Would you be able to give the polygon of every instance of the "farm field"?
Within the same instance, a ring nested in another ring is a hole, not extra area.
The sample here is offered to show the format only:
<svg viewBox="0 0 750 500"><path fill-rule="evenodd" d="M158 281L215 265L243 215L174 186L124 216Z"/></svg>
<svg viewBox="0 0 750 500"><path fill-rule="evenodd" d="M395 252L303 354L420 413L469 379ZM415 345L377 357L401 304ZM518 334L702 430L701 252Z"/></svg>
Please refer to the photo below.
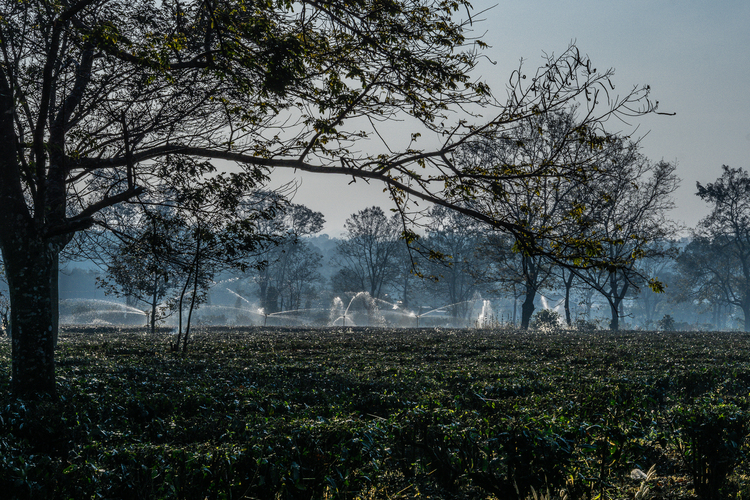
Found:
<svg viewBox="0 0 750 500"><path fill-rule="evenodd" d="M506 330L402 330L367 328L215 328L199 331L185 355L169 351L170 334L149 335L135 329L95 328L63 329L58 354L59 402L21 403L9 401L10 342L0 340L0 487L4 498L220 499L401 498L474 499L546 497L576 499L609 498L749 498L750 466L746 459L750 418L750 335L745 333L585 332L522 333Z"/></svg>

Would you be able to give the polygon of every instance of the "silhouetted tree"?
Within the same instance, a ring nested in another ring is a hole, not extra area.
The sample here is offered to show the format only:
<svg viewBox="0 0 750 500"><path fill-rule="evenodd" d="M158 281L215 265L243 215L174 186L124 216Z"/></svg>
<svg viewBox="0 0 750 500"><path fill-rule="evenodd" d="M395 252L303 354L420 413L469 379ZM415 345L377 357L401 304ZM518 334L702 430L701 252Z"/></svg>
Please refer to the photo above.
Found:
<svg viewBox="0 0 750 500"><path fill-rule="evenodd" d="M664 293L658 293L647 287L640 287L634 299L640 313L645 327L651 328L659 318L674 307L673 301L676 290L676 260L678 249L674 241L653 242L659 247L656 252L647 252L655 255L650 258L644 258L639 262L638 267L645 276L653 276L666 286Z"/></svg>
<svg viewBox="0 0 750 500"><path fill-rule="evenodd" d="M722 309L733 308L736 304L731 304L731 298L736 296L733 289L737 286L737 281L731 275L742 274L741 265L720 243L715 244L707 238L694 234L691 240L677 257L675 291L675 303L687 302L700 311L711 310L715 329L721 329L724 325Z"/></svg>
<svg viewBox="0 0 750 500"><path fill-rule="evenodd" d="M496 279L507 289L510 284L524 288L520 328L527 329L536 305L535 301L539 290L553 278L553 264L566 265L556 256L563 244L569 248L562 253L569 256L586 250L583 246L576 248L570 229L572 225L585 226L578 195L581 184L593 182L600 174L596 168L612 150L613 138L597 139L586 136L586 132L579 128L574 108L529 117L518 122L517 126L501 137L490 140L478 140L466 144L459 157L461 164L476 169L503 169L509 176L507 182L493 186L491 196L479 197L471 206L493 218L501 218L515 225L520 231L510 240L505 233L494 234L485 241L485 250L494 260L492 269L497 273ZM535 234L531 242L524 233Z"/></svg>
<svg viewBox="0 0 750 500"><path fill-rule="evenodd" d="M157 322L164 313L164 308L159 307L167 296L168 292L182 280L177 277L180 269L173 260L181 230L184 230L184 222L165 211L139 213L141 219L130 218L131 231L126 237L104 247L101 253L108 254L104 257L105 275L97 280L106 293L125 297L149 305L149 323L151 331L155 332Z"/></svg>
<svg viewBox="0 0 750 500"><path fill-rule="evenodd" d="M534 302L540 290L549 284L552 277L552 267L547 259L543 256L526 253L519 249L511 238L500 234L490 234L483 243L481 249L482 254L487 264L482 276L487 283L495 283L499 290L513 295L515 304L516 297L523 299L521 306L521 319L520 326L523 330L528 328L535 308Z"/></svg>
<svg viewBox="0 0 750 500"><path fill-rule="evenodd" d="M422 265L427 273L434 277L435 281L430 287L439 294L441 302L451 305L452 317L464 319L474 306L470 301L479 290L477 277L479 260L477 253L482 236L479 224L473 219L454 211L438 206L429 211L430 220L427 226L427 233L423 245L433 253L431 260L430 255Z"/></svg>
<svg viewBox="0 0 750 500"><path fill-rule="evenodd" d="M666 162L652 162L639 153L637 144L624 144L599 167L604 174L597 182L590 185L589 190L580 195L589 208L586 212L591 222L583 230L597 236L601 248L617 266L589 266L576 274L586 285L594 288L606 299L610 309L610 329L618 331L623 301L630 294L645 286L662 292L663 285L645 274L639 265L642 260L669 257L675 253L672 247L662 244L674 236L678 228L666 215L674 206L671 196L678 186L679 180L675 174L676 165Z"/></svg>
<svg viewBox="0 0 750 500"><path fill-rule="evenodd" d="M265 314L291 309L299 309L302 298L311 288L316 283L322 279L318 271L322 264L322 256L309 244L302 239L321 232L325 221L323 214L312 210L303 205L289 204L281 207L277 215L262 226L264 233L280 235L273 243L266 246L258 258L262 259L253 278L258 287L258 297Z"/></svg>
<svg viewBox="0 0 750 500"><path fill-rule="evenodd" d="M393 283L398 274L399 247L404 244L400 238L400 223L396 217L388 218L380 207L371 207L351 215L345 222L345 235L337 246L336 263L346 270L347 285L359 288L347 290L353 292L366 291L374 298L379 298L387 286Z"/></svg>
<svg viewBox="0 0 750 500"><path fill-rule="evenodd" d="M750 177L747 172L741 168L734 169L724 165L722 175L715 182L704 185L697 183L697 195L711 206L711 213L700 221L694 233L692 240L678 258L678 268L689 292L687 299L734 305L742 309L745 320L745 331L750 331L750 251Z"/></svg>

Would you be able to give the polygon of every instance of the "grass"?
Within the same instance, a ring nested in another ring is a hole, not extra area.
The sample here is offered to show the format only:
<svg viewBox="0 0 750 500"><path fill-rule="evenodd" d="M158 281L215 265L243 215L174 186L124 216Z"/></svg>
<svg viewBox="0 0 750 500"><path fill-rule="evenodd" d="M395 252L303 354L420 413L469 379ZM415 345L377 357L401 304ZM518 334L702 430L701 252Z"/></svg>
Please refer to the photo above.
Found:
<svg viewBox="0 0 750 500"><path fill-rule="evenodd" d="M29 405L8 399L9 342L0 342L0 397L0 488L12 498L344 498L348 499L445 498L696 498L749 497L747 453L750 335L738 333L570 332L545 334L482 330L438 330L215 328L198 333L185 356L169 352L170 335L100 328L63 330L57 360L60 401ZM633 471L649 473L647 480Z"/></svg>

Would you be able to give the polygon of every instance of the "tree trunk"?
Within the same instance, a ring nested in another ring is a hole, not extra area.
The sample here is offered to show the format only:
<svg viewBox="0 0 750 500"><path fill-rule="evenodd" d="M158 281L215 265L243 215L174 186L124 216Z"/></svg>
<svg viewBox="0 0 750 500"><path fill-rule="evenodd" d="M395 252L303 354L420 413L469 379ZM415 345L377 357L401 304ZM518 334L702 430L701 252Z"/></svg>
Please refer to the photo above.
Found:
<svg viewBox="0 0 750 500"><path fill-rule="evenodd" d="M750 332L750 302L746 302L742 304L742 308L744 319L743 317L744 327L744 331L746 332Z"/></svg>
<svg viewBox="0 0 750 500"><path fill-rule="evenodd" d="M156 333L155 332L155 324L157 308L158 296L158 274L154 281L152 297L151 298L151 306L150 329L152 334Z"/></svg>
<svg viewBox="0 0 750 500"><path fill-rule="evenodd" d="M529 327L531 317L535 309L534 302L536 294L536 289L532 287L527 285L526 288L525 299L522 305L521 328L525 330Z"/></svg>
<svg viewBox="0 0 750 500"><path fill-rule="evenodd" d="M568 278L564 279L565 289L565 295L564 306L566 323L568 327L572 326L572 322L570 306L570 292L572 287L572 283L575 275L571 272Z"/></svg>
<svg viewBox="0 0 750 500"><path fill-rule="evenodd" d="M10 314L10 324L12 339L11 391L14 397L21 399L37 399L45 395L56 396L54 351L57 328L57 319L54 286L58 281L53 277L57 270L58 252L53 244L24 234L12 239L12 242L4 247L3 255L8 282L11 307Z"/></svg>
<svg viewBox="0 0 750 500"><path fill-rule="evenodd" d="M619 280L616 273L610 273L610 290L608 298L607 296L610 306L611 316L610 329L613 331L619 331L619 318L622 314L624 316L622 309L623 301L629 288L629 284L626 281L621 289L618 293L618 284Z"/></svg>
<svg viewBox="0 0 750 500"><path fill-rule="evenodd" d="M50 301L52 308L52 325L53 345L55 349L58 343L59 331L59 258L55 257L53 264L53 268L50 272L50 276L51 280L50 285Z"/></svg>
<svg viewBox="0 0 750 500"><path fill-rule="evenodd" d="M192 276L192 267L189 272L184 285L180 294L178 304L178 333L176 341L173 345L173 350L178 353L180 346L183 333L182 328L183 308L184 298Z"/></svg>
<svg viewBox="0 0 750 500"><path fill-rule="evenodd" d="M197 249L196 252L194 275L194 282L191 300L188 315L186 327L184 336L183 341L183 353L186 353L187 349L188 341L191 325L192 316L195 306L197 294L198 283L199 275L199 271L198 267L199 263L199 249Z"/></svg>
<svg viewBox="0 0 750 500"><path fill-rule="evenodd" d="M610 330L615 331L619 330L619 316L618 305L613 301L609 301L610 306L611 316L610 326Z"/></svg>

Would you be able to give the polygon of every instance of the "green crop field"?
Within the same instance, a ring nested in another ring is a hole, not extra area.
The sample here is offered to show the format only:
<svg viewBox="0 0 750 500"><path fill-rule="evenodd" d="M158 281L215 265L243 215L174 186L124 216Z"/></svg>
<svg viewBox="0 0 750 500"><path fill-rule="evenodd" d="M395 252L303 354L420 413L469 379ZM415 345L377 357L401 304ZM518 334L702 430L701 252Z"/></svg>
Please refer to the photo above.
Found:
<svg viewBox="0 0 750 500"><path fill-rule="evenodd" d="M17 403L9 398L10 342L0 340L0 494L3 498L120 499L306 499L310 498L375 499L424 498L464 499L515 498L749 498L750 488L747 437L750 432L750 335L742 333L577 332L535 333L485 330L444 330L215 328L198 333L185 355L169 351L170 334L149 335L136 330L72 329L62 331L58 355L59 402Z"/></svg>

